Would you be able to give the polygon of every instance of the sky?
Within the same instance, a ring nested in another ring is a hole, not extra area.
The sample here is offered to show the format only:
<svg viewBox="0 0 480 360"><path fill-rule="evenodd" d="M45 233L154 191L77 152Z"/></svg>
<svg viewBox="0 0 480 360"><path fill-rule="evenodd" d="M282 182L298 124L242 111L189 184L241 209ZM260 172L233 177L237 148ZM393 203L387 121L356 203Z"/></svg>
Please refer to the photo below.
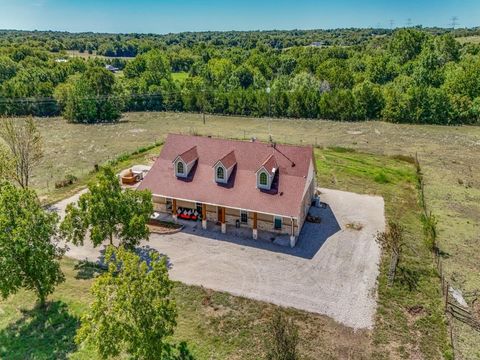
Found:
<svg viewBox="0 0 480 360"><path fill-rule="evenodd" d="M88 0L0 0L0 29L39 30L55 30L75 32L85 31L119 33L176 33L185 31L226 30L256 30L325 29L351 27L401 27L410 23L415 25L449 27L453 16L457 17L457 27L471 27L480 25L480 0L365 0L361 1L349 0L226 0L118 0L114 1Z"/></svg>

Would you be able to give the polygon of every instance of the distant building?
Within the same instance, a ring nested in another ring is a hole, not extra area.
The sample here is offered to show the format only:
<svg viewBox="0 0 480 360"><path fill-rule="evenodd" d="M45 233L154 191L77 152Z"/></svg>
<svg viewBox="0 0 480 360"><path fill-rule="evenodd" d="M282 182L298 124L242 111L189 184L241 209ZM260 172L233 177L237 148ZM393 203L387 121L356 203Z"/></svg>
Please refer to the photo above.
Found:
<svg viewBox="0 0 480 360"><path fill-rule="evenodd" d="M325 43L322 41L318 41L320 42L312 42L310 45L310 46L315 47L321 47L325 46Z"/></svg>
<svg viewBox="0 0 480 360"><path fill-rule="evenodd" d="M119 68L117 68L109 64L107 65L105 65L105 67L107 70L113 72L111 73L115 73L119 71Z"/></svg>
<svg viewBox="0 0 480 360"><path fill-rule="evenodd" d="M68 62L68 59L62 58L59 58L55 59L55 62L60 63L64 63Z"/></svg>

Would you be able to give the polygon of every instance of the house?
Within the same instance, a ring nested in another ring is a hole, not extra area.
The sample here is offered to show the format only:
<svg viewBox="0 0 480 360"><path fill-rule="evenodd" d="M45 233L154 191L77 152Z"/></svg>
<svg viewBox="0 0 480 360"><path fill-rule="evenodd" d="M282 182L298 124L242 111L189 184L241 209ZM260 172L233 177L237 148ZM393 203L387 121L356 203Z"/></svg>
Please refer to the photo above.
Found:
<svg viewBox="0 0 480 360"><path fill-rule="evenodd" d="M251 228L253 239L257 239L259 230L290 235L290 246L294 246L304 222L315 194L315 165L312 146L295 146L255 141L237 141L207 137L169 134L158 158L138 188L152 191L155 210L164 213L171 213L174 220L189 213L194 218L202 221L202 227L206 229L208 221L219 224L223 233L227 232L227 224Z"/></svg>

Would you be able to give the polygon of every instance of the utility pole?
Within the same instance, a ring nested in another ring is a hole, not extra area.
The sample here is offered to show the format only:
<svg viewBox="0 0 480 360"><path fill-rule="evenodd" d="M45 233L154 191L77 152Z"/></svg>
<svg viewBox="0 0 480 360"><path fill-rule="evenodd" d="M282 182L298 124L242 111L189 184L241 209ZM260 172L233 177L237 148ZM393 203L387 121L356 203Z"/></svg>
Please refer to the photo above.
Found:
<svg viewBox="0 0 480 360"><path fill-rule="evenodd" d="M268 130L270 137L271 135L271 103L270 94L271 90L269 86L266 89L266 91L268 95L268 108L269 106L268 115L269 119L268 120Z"/></svg>

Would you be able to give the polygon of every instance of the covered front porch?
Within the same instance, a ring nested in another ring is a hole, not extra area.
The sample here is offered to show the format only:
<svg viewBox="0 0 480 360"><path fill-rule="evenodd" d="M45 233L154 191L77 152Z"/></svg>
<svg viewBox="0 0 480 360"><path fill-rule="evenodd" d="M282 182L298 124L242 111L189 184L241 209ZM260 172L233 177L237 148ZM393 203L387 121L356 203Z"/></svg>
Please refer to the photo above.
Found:
<svg viewBox="0 0 480 360"><path fill-rule="evenodd" d="M198 228L209 231L218 231L224 234L228 233L234 235L245 238L248 237L257 240L261 240L273 242L294 247L298 234L298 222L295 218L263 213L244 209L238 209L212 204L202 203L179 199L166 198L154 195L154 205L157 216L163 220L179 222L183 225Z"/></svg>

